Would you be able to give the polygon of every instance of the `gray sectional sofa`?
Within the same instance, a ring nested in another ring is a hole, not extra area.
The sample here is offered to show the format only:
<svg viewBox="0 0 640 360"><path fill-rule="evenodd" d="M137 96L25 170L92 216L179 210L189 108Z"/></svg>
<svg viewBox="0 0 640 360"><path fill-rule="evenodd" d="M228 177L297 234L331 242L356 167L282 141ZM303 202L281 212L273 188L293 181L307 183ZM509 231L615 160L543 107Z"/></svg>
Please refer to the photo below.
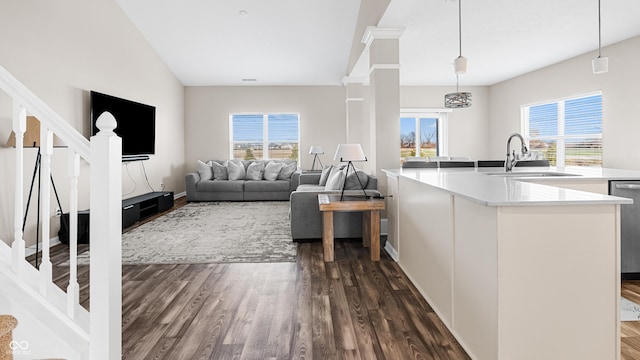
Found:
<svg viewBox="0 0 640 360"><path fill-rule="evenodd" d="M205 163L199 160L197 172L189 173L185 176L187 198L187 202L206 201L241 201L288 200L291 193L297 188L300 174L297 170L297 161L288 159L277 159L273 160L211 160Z"/></svg>
<svg viewBox="0 0 640 360"><path fill-rule="evenodd" d="M320 185L321 173L302 173L299 178L300 185L290 194L290 214L291 234L294 241L308 241L321 239L323 226L322 221L322 215L319 209L318 200L318 194L341 194L341 190L325 190L325 185ZM362 212L334 212L334 238L362 238ZM359 171L363 185L368 196L381 196L377 188L377 178ZM349 195L364 196L363 191L353 186L346 186L345 196Z"/></svg>

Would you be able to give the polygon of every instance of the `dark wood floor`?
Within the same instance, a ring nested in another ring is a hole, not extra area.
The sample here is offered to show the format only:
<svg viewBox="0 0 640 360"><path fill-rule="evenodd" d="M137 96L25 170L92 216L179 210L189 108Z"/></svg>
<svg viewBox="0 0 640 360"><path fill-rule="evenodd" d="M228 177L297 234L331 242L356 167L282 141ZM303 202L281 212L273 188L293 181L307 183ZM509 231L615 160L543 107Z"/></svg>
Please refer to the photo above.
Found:
<svg viewBox="0 0 640 360"><path fill-rule="evenodd" d="M192 264L123 266L123 359L464 359L468 357L398 266L383 252L381 262L370 262L368 251L358 242L336 242L336 262L323 263L321 243L299 243L297 263L229 264ZM640 322L623 322L621 326L621 359L640 359ZM88 266L82 266L78 270L82 305L89 307ZM640 282L623 282L622 292L625 297L640 303ZM64 289L68 281L68 268L54 265L54 279ZM67 259L66 246L52 248L52 261L55 265Z"/></svg>

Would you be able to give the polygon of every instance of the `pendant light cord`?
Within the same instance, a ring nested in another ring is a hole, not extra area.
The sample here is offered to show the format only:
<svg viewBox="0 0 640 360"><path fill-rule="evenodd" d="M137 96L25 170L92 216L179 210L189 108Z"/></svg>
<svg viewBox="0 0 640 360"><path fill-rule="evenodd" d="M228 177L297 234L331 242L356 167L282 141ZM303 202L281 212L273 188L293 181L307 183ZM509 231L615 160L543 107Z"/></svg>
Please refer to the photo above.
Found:
<svg viewBox="0 0 640 360"><path fill-rule="evenodd" d="M462 50L461 38L462 40L461 33L461 1L463 0L458 0L459 4L459 57L462 57Z"/></svg>
<svg viewBox="0 0 640 360"><path fill-rule="evenodd" d="M598 33L599 41L598 54L598 58L602 57L601 56L601 0L598 0Z"/></svg>

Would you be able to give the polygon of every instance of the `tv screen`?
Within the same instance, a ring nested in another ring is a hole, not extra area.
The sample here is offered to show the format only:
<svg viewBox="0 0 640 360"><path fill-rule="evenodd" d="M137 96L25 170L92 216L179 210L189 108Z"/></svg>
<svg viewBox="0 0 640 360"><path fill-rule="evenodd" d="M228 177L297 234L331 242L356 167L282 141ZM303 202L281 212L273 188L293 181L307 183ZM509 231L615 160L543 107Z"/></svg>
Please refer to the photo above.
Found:
<svg viewBox="0 0 640 360"><path fill-rule="evenodd" d="M117 122L115 133L122 138L122 154L123 158L142 155L155 154L155 107L108 95L93 91L90 94L91 102L91 132L94 136L98 131L96 124L97 118L105 111L110 112L115 118Z"/></svg>

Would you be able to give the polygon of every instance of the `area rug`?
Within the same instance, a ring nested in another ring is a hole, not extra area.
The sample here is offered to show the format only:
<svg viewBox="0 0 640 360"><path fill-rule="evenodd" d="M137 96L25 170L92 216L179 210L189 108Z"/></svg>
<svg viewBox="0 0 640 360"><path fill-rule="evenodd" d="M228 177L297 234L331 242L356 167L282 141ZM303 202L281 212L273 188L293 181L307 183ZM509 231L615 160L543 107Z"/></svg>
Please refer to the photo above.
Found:
<svg viewBox="0 0 640 360"><path fill-rule="evenodd" d="M296 262L296 244L292 241L288 214L289 202L220 202L190 203L169 213L122 234L122 264L228 263L273 262ZM78 265L89 265L89 251L78 255Z"/></svg>
<svg viewBox="0 0 640 360"><path fill-rule="evenodd" d="M620 318L621 321L636 321L640 320L640 305L637 304L625 298L621 297L620 308L621 313Z"/></svg>

